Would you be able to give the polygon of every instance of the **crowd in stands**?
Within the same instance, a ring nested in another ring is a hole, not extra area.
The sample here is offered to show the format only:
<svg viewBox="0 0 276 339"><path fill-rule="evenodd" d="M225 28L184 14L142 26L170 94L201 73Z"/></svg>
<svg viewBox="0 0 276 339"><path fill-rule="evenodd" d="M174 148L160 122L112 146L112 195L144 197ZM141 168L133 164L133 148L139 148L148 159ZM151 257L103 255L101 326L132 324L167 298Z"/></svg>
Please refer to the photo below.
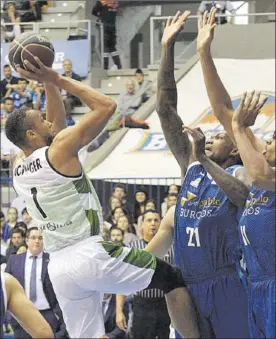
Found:
<svg viewBox="0 0 276 339"><path fill-rule="evenodd" d="M48 1L34 0L15 0L11 1L7 0L5 1L1 1L1 9L2 13L1 18L1 33L3 29L3 37L0 38L6 42L11 42L14 38L19 36L20 34L24 32L24 26L18 24L20 23L29 22L34 22L41 21L42 17L42 12L44 8L47 8Z"/></svg>
<svg viewBox="0 0 276 339"><path fill-rule="evenodd" d="M176 204L176 199L170 202L170 198L178 192L179 187L175 185L170 185L167 190L167 194L161 206L157 206L156 201L149 198L147 190L143 187L137 189L134 196L128 198L125 184L116 184L113 188L112 193L107 206L102 206L106 211L103 232L103 236L106 241L111 241L131 247L144 248L157 232L163 215L172 204ZM117 310L117 323L123 313L127 323L127 331L122 331L116 324L116 295L105 294L103 302L103 313L106 329L106 335L110 338L123 338L132 337L133 333L135 339L144 334L137 324L142 322L148 326L156 329L157 337L161 333L170 331L170 322L164 296L152 290L146 290L133 296L129 296L122 310ZM16 276L17 272L13 272L11 268L23 260L27 260L28 254L36 247L32 244L36 241L41 253L43 253L43 241L40 232L28 212L22 198L16 197L6 212L0 211L1 233L1 270L5 270ZM15 338L21 338L23 329L8 315L4 330L13 334ZM65 336L65 328L62 320L60 324L54 324ZM171 250L164 259L173 262L173 254ZM152 319L147 312L141 312L146 307L150 309ZM47 310L53 309L49 301ZM153 319L162 319L165 321L157 321ZM130 202L132 197L134 204ZM42 305L38 302L38 307Z"/></svg>

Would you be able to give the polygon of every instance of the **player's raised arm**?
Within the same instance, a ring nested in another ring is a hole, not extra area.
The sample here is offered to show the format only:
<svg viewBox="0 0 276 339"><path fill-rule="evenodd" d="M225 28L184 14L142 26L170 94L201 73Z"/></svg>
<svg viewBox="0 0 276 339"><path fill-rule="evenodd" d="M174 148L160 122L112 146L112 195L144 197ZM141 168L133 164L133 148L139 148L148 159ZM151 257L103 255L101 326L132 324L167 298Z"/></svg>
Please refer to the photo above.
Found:
<svg viewBox="0 0 276 339"><path fill-rule="evenodd" d="M6 285L7 297L8 309L17 320L20 324L31 336L33 338L50 339L55 337L50 326L44 318L37 309L26 296L26 295L22 287L16 279L12 276L4 272Z"/></svg>
<svg viewBox="0 0 276 339"><path fill-rule="evenodd" d="M230 96L220 78L213 60L211 52L211 46L214 36L214 30L216 26L215 19L216 9L212 8L209 16L206 11L198 20L198 26L197 49L199 53L205 84L210 102L216 116L225 129L227 133L235 144L235 140L232 129L232 119L234 111ZM256 138L249 128L247 130L248 135L256 149L263 151L264 149L264 144L260 139Z"/></svg>
<svg viewBox="0 0 276 339"><path fill-rule="evenodd" d="M52 83L48 82L45 82L46 104L46 120L52 123L52 128L56 135L61 130L67 127L66 118L66 113L64 105L59 88ZM43 78L43 70L45 73L45 67L37 57L35 58L37 62L40 67L40 71L27 60L24 62L27 68L34 73L27 72L24 70L19 70L18 73L22 76L29 79L34 80L41 82ZM57 72L53 71L53 72L54 75Z"/></svg>
<svg viewBox="0 0 276 339"><path fill-rule="evenodd" d="M164 135L170 149L181 167L182 175L184 175L188 165L191 152L191 145L187 134L182 134L182 127L183 123L180 117L177 113L177 89L174 74L174 46L177 35L182 29L190 13L189 11L185 11L181 16L179 11L172 20L172 18L168 19L162 38L162 51L161 62L158 73L157 84L157 105L156 109L159 117Z"/></svg>
<svg viewBox="0 0 276 339"><path fill-rule="evenodd" d="M265 158L263 154L256 150L246 132L247 127L254 125L257 116L268 98L260 99L260 92L256 93L253 92L247 96L245 92L243 96L239 107L237 108L233 117L232 124L233 131L238 148L249 178L252 180L252 183L256 188L275 191L275 156L274 154L274 159L270 159L269 157ZM271 148L272 152L275 154L275 133L274 135L273 141L268 142L267 148Z"/></svg>
<svg viewBox="0 0 276 339"><path fill-rule="evenodd" d="M83 147L90 143L102 130L116 109L116 104L112 99L105 95L82 83L61 75L52 69L43 65L38 59L37 61L40 67L39 69L34 66L31 66L28 62L28 67L31 68L32 72L21 69L16 70L26 78L34 80L40 80L49 85L48 88L53 85L56 87L61 88L71 93L76 96L89 107L91 111L82 118L78 124L70 128L67 128L59 133L54 140L54 144L59 147L59 154L63 160L60 161L65 161L73 156L77 157L78 151Z"/></svg>
<svg viewBox="0 0 276 339"><path fill-rule="evenodd" d="M166 214L164 218L162 220L159 228L157 233L147 246L146 246L144 250L151 253L160 258L163 258L171 247L173 243L174 228L174 224L175 206L172 206Z"/></svg>

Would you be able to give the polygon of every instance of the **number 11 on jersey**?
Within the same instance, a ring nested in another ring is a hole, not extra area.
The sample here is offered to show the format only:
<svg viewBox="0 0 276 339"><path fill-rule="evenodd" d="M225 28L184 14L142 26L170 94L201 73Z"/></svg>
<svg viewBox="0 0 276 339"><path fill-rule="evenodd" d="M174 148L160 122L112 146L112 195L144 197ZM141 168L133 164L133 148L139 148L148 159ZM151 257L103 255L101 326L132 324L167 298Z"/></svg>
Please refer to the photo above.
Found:
<svg viewBox="0 0 276 339"><path fill-rule="evenodd" d="M200 247L199 231L197 226L196 228L189 227L186 228L186 233L190 235L189 236L188 246L196 247Z"/></svg>

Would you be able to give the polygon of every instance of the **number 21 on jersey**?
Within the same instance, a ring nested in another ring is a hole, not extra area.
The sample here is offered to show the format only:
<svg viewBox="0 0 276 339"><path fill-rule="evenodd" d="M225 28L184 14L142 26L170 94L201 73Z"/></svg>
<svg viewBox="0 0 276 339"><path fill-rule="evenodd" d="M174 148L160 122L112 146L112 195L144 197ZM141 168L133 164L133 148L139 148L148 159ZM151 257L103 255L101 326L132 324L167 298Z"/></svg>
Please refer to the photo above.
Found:
<svg viewBox="0 0 276 339"><path fill-rule="evenodd" d="M189 236L188 246L196 247L200 247L200 245L199 232L198 227L194 228L191 227L187 227L186 230L186 232Z"/></svg>

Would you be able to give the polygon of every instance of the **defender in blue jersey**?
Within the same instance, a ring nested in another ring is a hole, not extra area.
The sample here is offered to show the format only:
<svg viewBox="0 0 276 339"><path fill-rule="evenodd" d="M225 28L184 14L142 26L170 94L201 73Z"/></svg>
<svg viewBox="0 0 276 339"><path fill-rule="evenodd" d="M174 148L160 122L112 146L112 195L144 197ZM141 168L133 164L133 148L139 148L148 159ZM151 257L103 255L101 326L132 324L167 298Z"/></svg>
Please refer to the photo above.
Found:
<svg viewBox="0 0 276 339"><path fill-rule="evenodd" d="M232 104L231 99L219 77L211 53L211 45L214 34L215 20L213 12L200 30L198 48L206 87L211 104L215 114L233 141L237 146L245 167L245 175L252 186L239 224L239 231L248 273L249 313L250 334L252 338L275 338L275 218L275 136L266 144L254 135L249 127L253 125L258 114L261 110L266 101L267 97L262 97L260 92L252 93L248 96L244 95L239 108L235 111Z"/></svg>
<svg viewBox="0 0 276 339"><path fill-rule="evenodd" d="M145 249L159 256L165 255L173 240L173 229L174 233L175 260L181 271L191 296L197 308L201 338L249 338L247 310L247 294L236 269L240 258L239 240L237 215L239 207L243 207L249 190L242 180L238 166L240 159L238 152L228 135L224 132L215 134L205 145L205 137L200 130L185 129L182 134L182 122L177 112L177 93L174 75L174 43L177 35L183 26L176 16L173 20L169 20L165 29L162 40L162 54L158 77L157 111L167 143L182 169L183 183L175 210L175 224L173 220L174 210L170 210L164 219L156 236ZM194 155L188 133L194 138Z"/></svg>
<svg viewBox="0 0 276 339"><path fill-rule="evenodd" d="M50 339L55 337L50 326L44 318L37 309L26 296L26 295L22 287L19 283L14 277L7 273L1 272L0 275L0 300L1 304L0 313L0 318L1 338L3 338L3 333L2 333L5 316L7 310L19 321L22 326L31 336L33 338Z"/></svg>
<svg viewBox="0 0 276 339"><path fill-rule="evenodd" d="M275 253L276 249L275 238L275 171L276 162L275 151L275 131L272 139L268 141L263 154L255 148L246 131L248 127L253 125L260 110L254 103L259 101L260 93L252 93L248 96L244 95L238 108L233 116L232 123L233 133L247 172L248 177L252 180L252 186L239 225L240 236L244 254L248 275L249 305L249 315L250 333L252 338L276 338L276 305L275 266L276 258Z"/></svg>

